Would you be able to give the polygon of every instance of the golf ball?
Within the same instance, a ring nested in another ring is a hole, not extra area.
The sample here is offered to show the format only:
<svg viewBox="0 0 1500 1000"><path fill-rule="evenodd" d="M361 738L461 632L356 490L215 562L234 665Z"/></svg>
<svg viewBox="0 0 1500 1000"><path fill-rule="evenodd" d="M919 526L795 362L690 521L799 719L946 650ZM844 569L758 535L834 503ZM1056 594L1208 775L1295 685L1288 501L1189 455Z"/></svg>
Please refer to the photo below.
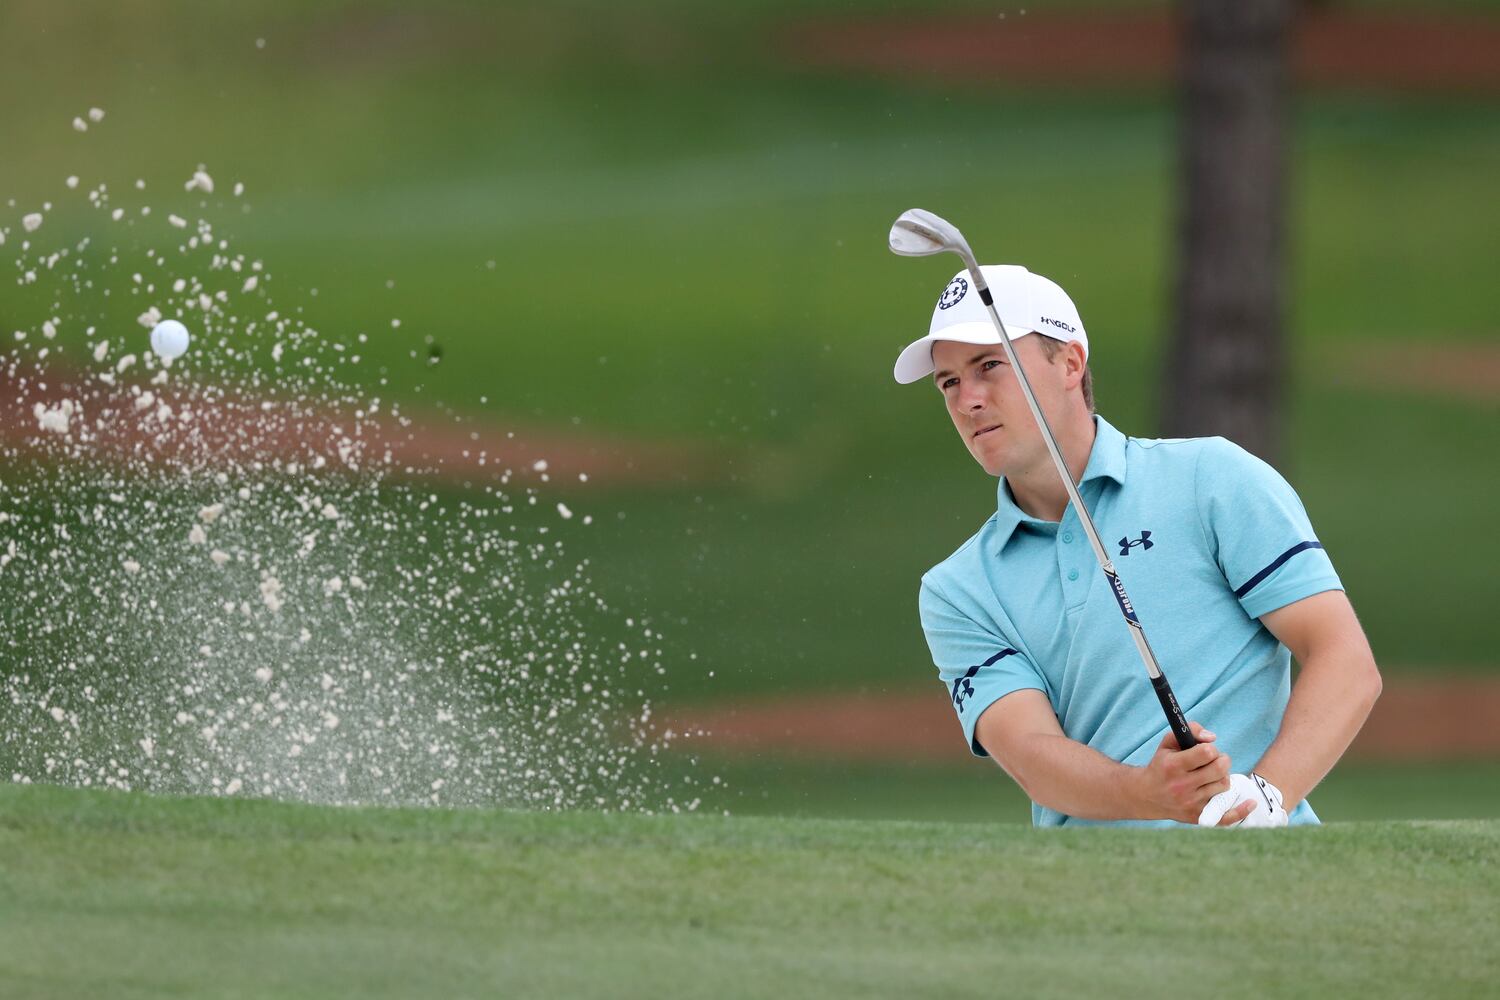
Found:
<svg viewBox="0 0 1500 1000"><path fill-rule="evenodd" d="M167 319L160 322L153 328L150 337L151 347L158 356L166 360L175 359L187 351L191 339L188 329L178 320Z"/></svg>

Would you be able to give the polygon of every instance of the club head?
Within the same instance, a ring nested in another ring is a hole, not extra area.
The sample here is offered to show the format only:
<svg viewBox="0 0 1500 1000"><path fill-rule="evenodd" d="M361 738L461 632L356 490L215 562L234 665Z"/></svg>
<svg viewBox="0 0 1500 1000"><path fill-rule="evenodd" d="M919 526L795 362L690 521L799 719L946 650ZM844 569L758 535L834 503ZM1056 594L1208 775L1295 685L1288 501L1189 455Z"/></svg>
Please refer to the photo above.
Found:
<svg viewBox="0 0 1500 1000"><path fill-rule="evenodd" d="M901 214L892 226L889 235L889 247L894 253L907 256L925 256L945 252L954 252L966 257L971 256L966 242L958 229L937 215L922 209L911 209Z"/></svg>

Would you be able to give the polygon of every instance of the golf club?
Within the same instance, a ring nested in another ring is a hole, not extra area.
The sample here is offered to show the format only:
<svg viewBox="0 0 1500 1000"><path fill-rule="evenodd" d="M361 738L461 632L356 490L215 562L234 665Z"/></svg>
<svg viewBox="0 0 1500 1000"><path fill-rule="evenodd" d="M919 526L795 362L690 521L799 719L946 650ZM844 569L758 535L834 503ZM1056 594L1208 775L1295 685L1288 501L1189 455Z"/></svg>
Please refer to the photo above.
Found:
<svg viewBox="0 0 1500 1000"><path fill-rule="evenodd" d="M999 314L980 268L968 244L958 229L937 215L920 209L912 209L902 214L892 226L889 236L889 249L902 256L925 256L952 251L962 259L999 335L1006 356L1019 381L1022 391L1099 564L1107 578L1173 733L1181 749L1186 750L1196 745L1184 715L1147 639L1138 617L1077 489Z"/></svg>

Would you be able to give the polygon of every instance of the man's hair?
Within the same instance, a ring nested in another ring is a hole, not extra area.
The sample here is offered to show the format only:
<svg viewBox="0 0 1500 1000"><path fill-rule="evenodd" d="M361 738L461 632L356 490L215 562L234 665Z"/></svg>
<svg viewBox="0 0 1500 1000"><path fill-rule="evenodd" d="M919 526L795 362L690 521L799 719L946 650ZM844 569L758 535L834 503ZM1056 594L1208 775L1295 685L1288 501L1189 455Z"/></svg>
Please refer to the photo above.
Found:
<svg viewBox="0 0 1500 1000"><path fill-rule="evenodd" d="M1056 356L1065 346L1065 342L1037 333L1042 349L1049 363L1055 360ZM1094 407L1093 384L1091 368L1086 364L1081 385L1084 401L1091 414L1095 412Z"/></svg>

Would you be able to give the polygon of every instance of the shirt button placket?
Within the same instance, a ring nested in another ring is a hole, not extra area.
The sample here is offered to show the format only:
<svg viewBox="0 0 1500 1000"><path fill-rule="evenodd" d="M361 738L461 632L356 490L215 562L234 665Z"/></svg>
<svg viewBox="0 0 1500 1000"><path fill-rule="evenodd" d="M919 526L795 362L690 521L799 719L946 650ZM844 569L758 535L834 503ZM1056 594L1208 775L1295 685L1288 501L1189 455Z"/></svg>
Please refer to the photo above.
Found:
<svg viewBox="0 0 1500 1000"><path fill-rule="evenodd" d="M1075 537L1078 532L1070 512L1065 516L1057 537L1065 548L1059 552L1060 561L1067 567L1064 575L1070 586L1066 587L1069 597L1068 604L1073 605L1081 599L1080 571L1076 564L1081 551L1075 545Z"/></svg>
<svg viewBox="0 0 1500 1000"><path fill-rule="evenodd" d="M1072 564L1076 561L1077 551L1074 546L1075 532L1071 527L1060 526L1057 536L1058 546L1059 571L1066 581L1064 585L1068 606L1076 605L1080 596L1076 584L1080 575L1078 568Z"/></svg>

